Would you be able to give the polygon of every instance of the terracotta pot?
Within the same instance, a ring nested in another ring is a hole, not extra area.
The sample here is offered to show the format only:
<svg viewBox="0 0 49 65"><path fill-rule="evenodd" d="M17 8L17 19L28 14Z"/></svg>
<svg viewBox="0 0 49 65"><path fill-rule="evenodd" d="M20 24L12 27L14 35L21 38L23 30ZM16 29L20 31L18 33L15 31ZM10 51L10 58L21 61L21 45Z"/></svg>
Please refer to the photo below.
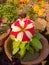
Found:
<svg viewBox="0 0 49 65"><path fill-rule="evenodd" d="M0 46L2 46L9 35L11 30L10 27L7 27L7 32L3 33L0 37Z"/></svg>
<svg viewBox="0 0 49 65"><path fill-rule="evenodd" d="M43 48L40 52L40 53L39 57L34 60L30 62L25 62L21 61L22 64L25 65L35 65L39 63L45 59L48 55L48 50L49 52L48 45L48 41L47 40L44 36L40 35L42 36L41 40L43 47ZM5 40L4 49L7 56L10 60L11 62L12 60L12 56L10 51L9 50L9 43L10 45L12 44L8 42L11 42L10 35L6 41Z"/></svg>

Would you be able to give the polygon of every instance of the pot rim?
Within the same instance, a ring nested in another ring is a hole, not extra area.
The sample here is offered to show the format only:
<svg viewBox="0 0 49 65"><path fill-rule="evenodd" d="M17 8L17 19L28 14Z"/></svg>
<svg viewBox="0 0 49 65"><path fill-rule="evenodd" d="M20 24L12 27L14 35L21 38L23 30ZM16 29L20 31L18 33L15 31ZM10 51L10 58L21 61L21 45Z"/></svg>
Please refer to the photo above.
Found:
<svg viewBox="0 0 49 65"><path fill-rule="evenodd" d="M4 33L0 36L0 40L4 38L8 35L11 30L8 26L7 32Z"/></svg>
<svg viewBox="0 0 49 65"><path fill-rule="evenodd" d="M32 61L28 62L23 62L21 61L22 64L27 65L37 64L44 60L48 55L49 50L48 46L48 42L46 38L42 35L40 36L42 36L41 40L43 47L43 48L40 53L40 56L36 59ZM12 60L12 55L11 55L9 50L8 49L8 44L10 43L8 43L11 39L10 40L10 35L6 41L5 40L4 49L7 56L10 60L11 62Z"/></svg>
<svg viewBox="0 0 49 65"><path fill-rule="evenodd" d="M11 30L9 26L8 25L7 32L3 33L0 37L0 46L2 46L4 41L6 40L9 35Z"/></svg>

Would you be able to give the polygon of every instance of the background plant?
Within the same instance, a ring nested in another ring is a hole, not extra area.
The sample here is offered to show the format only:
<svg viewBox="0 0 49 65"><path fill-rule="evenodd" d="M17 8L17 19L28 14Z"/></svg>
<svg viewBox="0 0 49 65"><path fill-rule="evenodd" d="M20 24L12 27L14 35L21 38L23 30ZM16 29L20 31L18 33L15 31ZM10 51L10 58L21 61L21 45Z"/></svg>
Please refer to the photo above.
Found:
<svg viewBox="0 0 49 65"><path fill-rule="evenodd" d="M13 4L6 4L4 7L4 16L7 17L7 23L12 22L13 22L17 19L17 15L16 6Z"/></svg>
<svg viewBox="0 0 49 65"><path fill-rule="evenodd" d="M0 18L1 20L4 14L4 9L3 4L0 4Z"/></svg>
<svg viewBox="0 0 49 65"><path fill-rule="evenodd" d="M35 12L34 12L33 8L28 8L27 11L27 15L31 18L29 19L34 20L34 16Z"/></svg>

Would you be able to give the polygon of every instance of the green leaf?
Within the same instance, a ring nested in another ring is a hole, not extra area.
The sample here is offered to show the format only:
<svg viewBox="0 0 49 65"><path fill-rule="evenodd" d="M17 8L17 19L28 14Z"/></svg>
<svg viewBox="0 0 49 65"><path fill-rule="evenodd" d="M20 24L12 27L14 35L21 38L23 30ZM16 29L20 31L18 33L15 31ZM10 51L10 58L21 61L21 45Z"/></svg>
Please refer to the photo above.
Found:
<svg viewBox="0 0 49 65"><path fill-rule="evenodd" d="M28 51L32 54L34 54L34 49L29 45L27 45L26 49L27 47L27 51Z"/></svg>
<svg viewBox="0 0 49 65"><path fill-rule="evenodd" d="M15 37L12 35L10 35L10 38L13 40L15 40Z"/></svg>
<svg viewBox="0 0 49 65"><path fill-rule="evenodd" d="M26 47L22 48L19 52L20 57L23 58L26 52L26 48L24 48Z"/></svg>
<svg viewBox="0 0 49 65"><path fill-rule="evenodd" d="M0 18L2 18L4 13L4 8L3 4L0 4Z"/></svg>
<svg viewBox="0 0 49 65"><path fill-rule="evenodd" d="M14 4L17 4L15 3L20 2L20 0L14 0Z"/></svg>
<svg viewBox="0 0 49 65"><path fill-rule="evenodd" d="M17 48L13 50L12 54L15 55L19 50L18 46Z"/></svg>
<svg viewBox="0 0 49 65"><path fill-rule="evenodd" d="M39 50L42 49L42 45L40 41L36 38L34 37L32 40L31 47L32 45L37 52Z"/></svg>
<svg viewBox="0 0 49 65"><path fill-rule="evenodd" d="M12 46L13 44L13 49L12 53L13 55L17 53L19 50L20 42L13 41Z"/></svg>
<svg viewBox="0 0 49 65"><path fill-rule="evenodd" d="M27 44L26 47L27 50L29 50L29 46L31 45Z"/></svg>
<svg viewBox="0 0 49 65"><path fill-rule="evenodd" d="M40 40L41 38L40 32L39 34L38 32L35 36L36 38Z"/></svg>
<svg viewBox="0 0 49 65"><path fill-rule="evenodd" d="M34 37L38 39L41 39L41 36L38 30L35 30L36 35Z"/></svg>
<svg viewBox="0 0 49 65"><path fill-rule="evenodd" d="M34 15L35 13L33 9L34 8L27 8L27 13L31 20L35 19L34 18Z"/></svg>
<svg viewBox="0 0 49 65"><path fill-rule="evenodd" d="M26 52L26 45L29 44L25 42L21 42L20 47L20 49L19 54L21 58L23 58Z"/></svg>
<svg viewBox="0 0 49 65"><path fill-rule="evenodd" d="M8 5L7 3L4 7L4 16L6 16L9 22L7 23L11 23L12 22L13 23L17 18L17 14L18 14L16 10L17 6L16 8L16 5L8 3Z"/></svg>
<svg viewBox="0 0 49 65"><path fill-rule="evenodd" d="M28 43L25 42L23 42L20 44L20 48L23 49L26 45Z"/></svg>

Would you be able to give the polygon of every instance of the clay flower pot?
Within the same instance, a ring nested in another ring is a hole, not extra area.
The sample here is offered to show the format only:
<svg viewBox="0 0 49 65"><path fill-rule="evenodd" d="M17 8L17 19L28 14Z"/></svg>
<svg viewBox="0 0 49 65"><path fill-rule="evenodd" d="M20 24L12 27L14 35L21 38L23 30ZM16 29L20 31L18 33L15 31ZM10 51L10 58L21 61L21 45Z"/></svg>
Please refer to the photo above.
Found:
<svg viewBox="0 0 49 65"><path fill-rule="evenodd" d="M0 46L2 46L9 35L11 30L8 26L6 32L1 35L0 38Z"/></svg>
<svg viewBox="0 0 49 65"><path fill-rule="evenodd" d="M40 36L42 36L41 40L43 48L42 49L39 53L40 54L37 58L32 61L28 62L30 61L23 62L25 61L21 61L21 63L24 65L34 65L39 63L45 59L48 55L49 48L48 47L48 42L46 38L42 35ZM10 60L11 62L12 60L12 55L9 49L9 45L11 45L11 41L12 41L10 37L10 35L6 41L5 40L4 49L7 56ZM9 44L9 42L10 42L10 43Z"/></svg>

